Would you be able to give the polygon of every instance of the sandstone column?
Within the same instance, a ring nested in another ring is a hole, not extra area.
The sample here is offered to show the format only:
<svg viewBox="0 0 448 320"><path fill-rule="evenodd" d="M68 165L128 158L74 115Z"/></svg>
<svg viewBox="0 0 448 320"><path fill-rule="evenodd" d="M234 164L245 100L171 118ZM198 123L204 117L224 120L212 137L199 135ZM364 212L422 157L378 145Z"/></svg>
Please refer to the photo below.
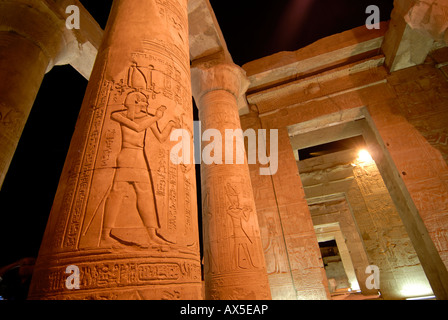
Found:
<svg viewBox="0 0 448 320"><path fill-rule="evenodd" d="M202 207L205 269L206 299L270 299L271 295L266 270L250 177L247 161L243 164L225 164L225 143L224 138L226 129L234 130L241 129L237 103L239 97L244 94L248 84L243 70L233 64L221 64L210 67L200 66L192 68L193 95L198 106L204 139L206 130L211 129L218 130L222 137L222 164L205 164L208 160L203 158L201 166ZM205 149L207 143L203 142ZM215 152L220 152L216 147Z"/></svg>
<svg viewBox="0 0 448 320"><path fill-rule="evenodd" d="M30 299L202 299L194 165L176 165L170 159L171 148L178 142L170 142L169 136L174 128L181 128L193 133L193 121L189 61L187 0L115 0L86 93L41 247L30 292Z"/></svg>
<svg viewBox="0 0 448 320"><path fill-rule="evenodd" d="M62 49L65 25L61 23L41 1L33 0L23 0L11 1L1 0L0 5L0 132L0 188L4 180L26 122L46 71L50 69Z"/></svg>

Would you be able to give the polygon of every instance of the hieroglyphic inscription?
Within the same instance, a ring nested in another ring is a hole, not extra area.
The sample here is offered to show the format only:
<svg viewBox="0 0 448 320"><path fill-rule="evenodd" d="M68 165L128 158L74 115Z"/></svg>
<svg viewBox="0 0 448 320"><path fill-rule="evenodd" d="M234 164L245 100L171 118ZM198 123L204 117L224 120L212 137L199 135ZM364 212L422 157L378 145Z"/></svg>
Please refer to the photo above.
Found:
<svg viewBox="0 0 448 320"><path fill-rule="evenodd" d="M151 92L152 99L154 99L160 94L182 106L184 112L190 111L191 99L189 88L185 87L183 83L188 72L182 64L176 63L176 59L173 59L174 55L167 50L163 43L153 42L147 42L147 47L159 49L154 52L136 52L132 54L132 58L138 65L138 67L143 73L147 79L147 91ZM117 88L123 89L124 79L116 83Z"/></svg>
<svg viewBox="0 0 448 320"><path fill-rule="evenodd" d="M185 190L185 200L184 198L185 204L184 210L185 214L185 228L187 233L190 233L192 230L192 222L191 201L191 183L189 178L185 178L184 184Z"/></svg>
<svg viewBox="0 0 448 320"><path fill-rule="evenodd" d="M105 262L85 264L79 265L80 273L80 288L84 290L93 289L108 288L156 284L170 283L174 281L188 282L200 280L200 264L192 261L183 261L181 262ZM50 270L38 270L40 281L37 286L41 287L43 291L48 293L64 291L66 288L65 284L67 276L65 268L53 268Z"/></svg>
<svg viewBox="0 0 448 320"><path fill-rule="evenodd" d="M176 30L178 34L181 41L184 42L187 40L187 20L183 14L179 11L178 6L174 1L168 0L155 0L159 8L159 14L166 19L166 23L172 27L172 29Z"/></svg>
<svg viewBox="0 0 448 320"><path fill-rule="evenodd" d="M105 135L105 147L103 151L102 150L101 162L101 166L107 166L111 157L112 151L112 147L115 139L116 133L115 129L108 129Z"/></svg>
<svg viewBox="0 0 448 320"><path fill-rule="evenodd" d="M179 278L180 274L180 269L179 265L175 264L142 264L138 266L138 279L142 281L159 280L175 280Z"/></svg>
<svg viewBox="0 0 448 320"><path fill-rule="evenodd" d="M84 169L83 162L85 159L85 152L81 151L86 149L85 145L85 141L89 140L90 130L90 125L95 114L98 108L91 106L81 110L80 119L78 126L88 128L80 132L78 138L72 140L71 149L71 156L68 160L70 161L68 176L65 189L60 208L60 214L56 223L54 234L49 243L48 246L52 248L59 248L63 247L64 239L64 235L69 222L70 214L72 211L72 207L80 181L80 174L83 167ZM96 106L100 106L99 101L105 102L109 94L110 82L106 81L99 81L98 88L99 93L95 101ZM76 234L76 230L79 230L79 226L71 229L71 234ZM74 238L73 238L67 242L74 244ZM92 93L96 91L95 87L92 91ZM103 114L104 110L99 110ZM54 217L51 214L50 219ZM102 67L105 68L106 64Z"/></svg>
<svg viewBox="0 0 448 320"><path fill-rule="evenodd" d="M90 182L93 175L93 170L98 153L100 138L105 116L105 110L107 106L112 83L108 81L104 81L99 91L97 103L92 107L93 113L86 144L84 152L83 162L80 169L80 174L78 180L78 185L76 195L70 213L70 217L67 222L67 228L65 232L65 238L63 242L63 247L75 247L79 237L83 215L90 187ZM68 208L63 209L68 210Z"/></svg>
<svg viewBox="0 0 448 320"><path fill-rule="evenodd" d="M67 187L63 197L61 206L62 208L62 216L66 218L69 214L71 205L76 187L76 184L78 180L78 176L77 174L79 171L81 161L77 158L73 163L72 167L73 169L71 173L68 177L68 179L66 183ZM59 247L61 245L62 239L65 229L66 222L64 219L60 219L56 227L55 232L55 236L51 239L54 241L49 245L53 248Z"/></svg>
<svg viewBox="0 0 448 320"><path fill-rule="evenodd" d="M209 298L215 300L243 300L270 299L268 283L260 281L260 276L258 272L245 272L243 282L240 274L236 273L223 275L215 275L207 288Z"/></svg>
<svg viewBox="0 0 448 320"><path fill-rule="evenodd" d="M171 162L169 162L169 191L168 205L169 209L168 218L168 230L172 231L176 230L177 218L177 202L178 194L177 196L178 191L177 186L178 188L178 179L177 175L178 173L177 169L177 165L175 165Z"/></svg>
<svg viewBox="0 0 448 320"><path fill-rule="evenodd" d="M187 19L186 21L185 17L178 8L178 4L175 1L171 0L155 0L158 5L160 9L160 13L164 14L164 13L169 11L171 16L172 15L177 17L174 17L179 20L182 24L182 26L178 27L175 28L178 29L181 27L184 29L187 24Z"/></svg>
<svg viewBox="0 0 448 320"><path fill-rule="evenodd" d="M164 149L160 149L159 151L158 158L158 164L159 166L157 170L157 179L158 177L156 192L159 195L164 196L166 195L167 177L168 166L167 153Z"/></svg>

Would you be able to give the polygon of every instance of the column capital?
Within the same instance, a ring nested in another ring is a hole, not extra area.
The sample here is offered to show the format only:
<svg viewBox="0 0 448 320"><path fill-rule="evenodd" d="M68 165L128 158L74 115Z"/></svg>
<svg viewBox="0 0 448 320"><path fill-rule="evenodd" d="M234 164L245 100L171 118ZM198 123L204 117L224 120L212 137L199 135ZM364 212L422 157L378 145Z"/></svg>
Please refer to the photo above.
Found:
<svg viewBox="0 0 448 320"><path fill-rule="evenodd" d="M202 97L209 92L221 90L231 93L237 101L240 113L244 112L248 107L247 101L245 95L250 83L244 70L236 64L225 62L227 63L209 64L205 63L192 66L191 70L192 86L192 92L198 106Z"/></svg>
<svg viewBox="0 0 448 320"><path fill-rule="evenodd" d="M63 64L67 60L69 55L73 52L72 47L75 43L76 36L73 31L67 29L65 23L66 19L65 15L65 8L59 7L59 4L52 0L0 0L0 32L13 32L27 39L39 47L43 53L49 60L49 64L47 72L56 64Z"/></svg>

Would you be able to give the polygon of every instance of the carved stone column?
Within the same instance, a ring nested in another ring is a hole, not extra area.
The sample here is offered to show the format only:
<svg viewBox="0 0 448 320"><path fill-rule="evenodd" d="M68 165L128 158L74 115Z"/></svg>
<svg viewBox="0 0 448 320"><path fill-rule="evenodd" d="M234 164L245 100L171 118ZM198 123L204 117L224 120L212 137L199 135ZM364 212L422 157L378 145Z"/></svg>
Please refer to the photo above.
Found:
<svg viewBox="0 0 448 320"><path fill-rule="evenodd" d="M233 64L220 64L211 67L199 66L192 68L192 74L193 94L198 107L203 133L208 129L214 129L220 132L222 139L222 164L204 164L208 159L202 159L201 170L201 175L203 219L205 273L206 299L270 299L271 295L266 270L250 177L247 161L243 164L234 163L225 165L225 144L224 138L226 129L236 130L241 129L237 103L239 97L244 94L248 86L248 82L242 69ZM234 152L233 161L236 161Z"/></svg>
<svg viewBox="0 0 448 320"><path fill-rule="evenodd" d="M187 0L115 0L91 77L54 202L35 269L30 294L33 299L201 299L201 272L197 218L196 190L194 165L176 165L170 159L171 149L177 142L170 142L169 136L174 128L181 128L193 133L193 126L189 58ZM74 274L65 273L69 265Z"/></svg>
<svg viewBox="0 0 448 320"><path fill-rule="evenodd" d="M32 0L23 0L11 1L1 0L0 5L0 145L0 188L4 180L18 143L44 76L46 72L61 55L63 50L65 26L42 1Z"/></svg>

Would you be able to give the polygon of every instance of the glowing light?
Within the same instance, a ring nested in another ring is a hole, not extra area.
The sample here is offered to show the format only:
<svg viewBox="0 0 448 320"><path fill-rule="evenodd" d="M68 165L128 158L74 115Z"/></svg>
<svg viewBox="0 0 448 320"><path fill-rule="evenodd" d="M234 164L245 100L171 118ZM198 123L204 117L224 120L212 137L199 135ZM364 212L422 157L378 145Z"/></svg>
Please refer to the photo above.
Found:
<svg viewBox="0 0 448 320"><path fill-rule="evenodd" d="M436 296L432 295L428 296L416 297L410 298L405 299L407 300L431 300L436 298Z"/></svg>
<svg viewBox="0 0 448 320"><path fill-rule="evenodd" d="M367 150L363 149L358 152L358 159L356 159L360 162L367 163L373 162L373 160L371 156Z"/></svg>
<svg viewBox="0 0 448 320"><path fill-rule="evenodd" d="M433 295L431 288L424 284L415 283L413 284L408 284L404 285L400 291L401 294L405 297L419 297Z"/></svg>
<svg viewBox="0 0 448 320"><path fill-rule="evenodd" d="M355 280L350 282L351 286L351 289L350 287L349 291L353 291L358 292L360 291L360 287L357 281L358 280Z"/></svg>

